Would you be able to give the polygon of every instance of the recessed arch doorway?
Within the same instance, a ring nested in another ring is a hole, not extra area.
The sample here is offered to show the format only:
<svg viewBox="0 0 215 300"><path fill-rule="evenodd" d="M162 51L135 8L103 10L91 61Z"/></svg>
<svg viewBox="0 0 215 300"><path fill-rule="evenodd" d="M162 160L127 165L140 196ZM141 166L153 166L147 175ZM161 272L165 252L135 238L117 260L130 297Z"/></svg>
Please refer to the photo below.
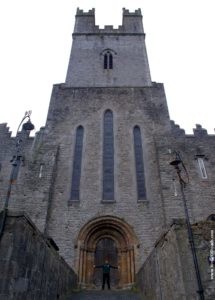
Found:
<svg viewBox="0 0 215 300"><path fill-rule="evenodd" d="M78 263L77 270L78 268L79 285L86 287L96 287L101 288L101 281L102 277L100 269L94 269L92 265L98 265L103 264L106 258L109 262L109 263L115 266L119 266L119 270L111 270L111 285L115 288L123 288L131 286L135 280L135 264L137 253L137 246L138 242L135 233L129 224L123 220L119 218L111 216L102 216L94 219L88 222L80 231L77 242L78 249L78 257L77 261Z"/></svg>
<svg viewBox="0 0 215 300"><path fill-rule="evenodd" d="M97 243L95 250L94 259L94 263L96 266L103 265L106 260L113 266L119 267L118 266L118 248L115 241L112 238L108 237L102 237ZM97 268L94 271L93 278L93 282L96 287L101 287L102 285L102 275L101 277L102 270ZM114 286L118 286L119 282L119 270L115 269L111 269L111 285Z"/></svg>

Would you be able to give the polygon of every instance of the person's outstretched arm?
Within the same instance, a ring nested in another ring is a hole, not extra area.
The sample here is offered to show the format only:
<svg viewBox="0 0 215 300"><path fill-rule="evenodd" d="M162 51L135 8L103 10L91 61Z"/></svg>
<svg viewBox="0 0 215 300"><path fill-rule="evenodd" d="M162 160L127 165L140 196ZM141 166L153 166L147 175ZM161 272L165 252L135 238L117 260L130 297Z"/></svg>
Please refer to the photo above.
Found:
<svg viewBox="0 0 215 300"><path fill-rule="evenodd" d="M108 265L111 266L109 267L115 269L119 269L119 266L115 267L117 266Z"/></svg>
<svg viewBox="0 0 215 300"><path fill-rule="evenodd" d="M103 268L103 265L96 265L98 266L94 265L92 266L95 268Z"/></svg>

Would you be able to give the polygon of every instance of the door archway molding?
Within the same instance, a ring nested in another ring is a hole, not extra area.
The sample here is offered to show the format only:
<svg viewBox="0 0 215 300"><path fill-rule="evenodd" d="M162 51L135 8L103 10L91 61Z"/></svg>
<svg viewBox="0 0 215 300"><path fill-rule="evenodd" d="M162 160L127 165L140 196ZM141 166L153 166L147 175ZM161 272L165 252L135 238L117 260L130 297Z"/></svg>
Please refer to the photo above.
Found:
<svg viewBox="0 0 215 300"><path fill-rule="evenodd" d="M122 219L117 217L113 216L106 215L95 218L86 223L82 228L79 233L77 239L77 252L78 256L76 261L79 263L77 267L78 271L79 285L86 287L93 287L93 275L94 269L93 269L95 249L97 244L101 239L108 238L112 239L116 243L118 251L118 260L120 268L119 270L120 276L119 284L118 288L124 288L133 284L135 280L135 264L138 248L137 250L138 241L133 229L129 224Z"/></svg>

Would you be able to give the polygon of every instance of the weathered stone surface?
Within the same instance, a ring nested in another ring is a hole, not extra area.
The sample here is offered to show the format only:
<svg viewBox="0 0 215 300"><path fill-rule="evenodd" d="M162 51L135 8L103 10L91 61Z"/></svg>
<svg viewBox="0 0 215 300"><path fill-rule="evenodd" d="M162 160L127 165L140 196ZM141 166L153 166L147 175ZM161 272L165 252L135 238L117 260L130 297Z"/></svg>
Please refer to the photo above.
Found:
<svg viewBox="0 0 215 300"><path fill-rule="evenodd" d="M3 235L0 241L0 299L14 300L35 299L53 300L65 296L72 291L72 288L76 288L77 282L77 277L73 271L59 255L47 238L40 233L32 222L24 214L14 214L10 213L7 217ZM1 217L0 222L3 221Z"/></svg>
<svg viewBox="0 0 215 300"><path fill-rule="evenodd" d="M73 293L67 298L64 300L139 300L143 299L139 293L128 291L81 291L83 292L79 292Z"/></svg>
<svg viewBox="0 0 215 300"><path fill-rule="evenodd" d="M184 222L175 222L165 234L159 239L155 245L155 247L137 275L137 282L138 286L143 292L144 299L156 300L159 299L172 299L179 300L183 299L190 300L198 299L198 289L196 273L194 266L193 258L188 238L187 228ZM214 299L215 295L215 274L212 276L211 266L208 260L212 248L211 243L212 239L211 236L215 231L215 221L203 221L192 225L194 241L201 279L204 291L205 299ZM213 268L215 272L215 264Z"/></svg>
<svg viewBox="0 0 215 300"><path fill-rule="evenodd" d="M169 164L175 157L175 151L179 152L187 171L180 165L182 175L186 183L185 193L191 223L195 223L206 219L215 212L215 135L209 135L199 124L192 135L186 135L182 128L170 121L164 88L162 84L151 82L140 11L130 12L124 9L123 14L123 24L117 30L110 26L100 29L95 25L94 10L85 13L78 9L74 34L74 41L68 70L66 83L54 85L49 108L46 125L38 132L34 138L26 137L23 147L23 162L20 167L17 181L13 182L8 209L25 211L42 232L53 237L59 247L59 251L66 261L78 274L80 283L84 286L93 286L93 267L96 246L102 238L111 238L117 246L119 263L121 268L120 280L123 288L130 286L134 283L134 277L145 261L147 270L144 274L143 280L147 282L147 286L155 284L149 280L156 274L156 257L154 251L148 259L155 242L169 226L174 218L184 218L184 210L178 177L173 167ZM113 112L114 166L114 200L107 202L102 198L103 166L103 152L104 114L107 109ZM10 161L16 152L15 145L17 140L12 136L5 123L0 125L0 208L4 206L11 169ZM147 197L138 202L133 130L136 125L140 128L142 141L146 192ZM84 127L83 147L80 174L80 199L70 199L71 191L76 129L80 125ZM108 49L115 51L113 70L103 70L102 53ZM177 243L173 235L170 235L170 244L166 251L172 255L174 264L180 264L174 255ZM20 274L20 279L16 283L16 289L24 291L28 283ZM203 178L201 169L198 163L198 157L203 160L207 176ZM150 291L149 298L159 294L158 285ZM14 266L16 272L26 273L24 268ZM162 282L164 289L171 290L170 283ZM21 243L25 253L27 247L25 238ZM9 246L13 235L12 231L7 237ZM10 246L5 252L8 256L14 247ZM164 263L160 266L163 273L167 271ZM36 273L34 281L41 276ZM60 275L60 286L64 280ZM40 255L46 255L43 248ZM190 272L186 280L190 282ZM48 274L43 275L48 281ZM183 285L181 291L183 297ZM24 258L20 257L22 263Z"/></svg>
<svg viewBox="0 0 215 300"><path fill-rule="evenodd" d="M139 86L152 86L145 43L145 35L143 30L141 10L134 11L136 13L131 13L127 10L123 10L123 24L117 30L110 26L106 26L102 29L95 25L95 20L94 9L87 13L77 10L76 21L73 37L73 42L66 80L66 85L74 87L109 87L130 86L134 87ZM104 62L104 52L107 48L113 54L113 68L108 70L103 68Z"/></svg>

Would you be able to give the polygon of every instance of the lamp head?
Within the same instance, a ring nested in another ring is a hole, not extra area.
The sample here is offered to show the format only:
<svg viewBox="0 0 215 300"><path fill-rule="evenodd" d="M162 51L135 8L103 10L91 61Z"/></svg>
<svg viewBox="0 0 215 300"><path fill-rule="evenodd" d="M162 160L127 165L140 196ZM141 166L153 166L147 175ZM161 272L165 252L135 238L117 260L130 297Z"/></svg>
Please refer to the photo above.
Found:
<svg viewBox="0 0 215 300"><path fill-rule="evenodd" d="M34 125L31 123L30 119L25 123L23 124L22 129L22 130L26 131L30 131L34 129Z"/></svg>
<svg viewBox="0 0 215 300"><path fill-rule="evenodd" d="M170 162L169 164L176 167L177 166L181 163L182 163L180 156L178 152L175 152L175 159Z"/></svg>

